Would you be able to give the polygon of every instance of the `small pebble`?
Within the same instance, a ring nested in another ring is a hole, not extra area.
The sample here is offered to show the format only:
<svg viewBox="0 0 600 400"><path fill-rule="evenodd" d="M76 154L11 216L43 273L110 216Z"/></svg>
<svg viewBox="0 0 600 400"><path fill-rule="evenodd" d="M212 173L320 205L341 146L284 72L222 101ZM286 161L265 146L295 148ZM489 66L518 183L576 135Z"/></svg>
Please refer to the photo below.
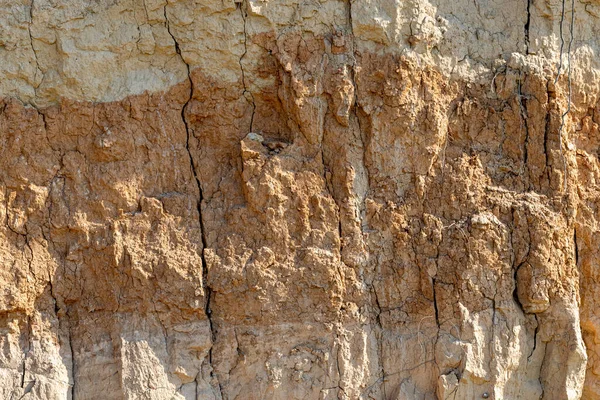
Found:
<svg viewBox="0 0 600 400"><path fill-rule="evenodd" d="M486 392L485 391L482 395L482 398L487 398L485 399L489 398L489 394Z"/></svg>

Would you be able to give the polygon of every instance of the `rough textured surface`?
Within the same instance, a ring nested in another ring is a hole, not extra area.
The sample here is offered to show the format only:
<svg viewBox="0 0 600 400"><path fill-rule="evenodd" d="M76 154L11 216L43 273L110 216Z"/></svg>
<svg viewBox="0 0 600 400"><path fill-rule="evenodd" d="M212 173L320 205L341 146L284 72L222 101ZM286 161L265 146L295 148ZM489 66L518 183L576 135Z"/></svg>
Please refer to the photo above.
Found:
<svg viewBox="0 0 600 400"><path fill-rule="evenodd" d="M595 0L409 0L235 0L93 0L0 1L0 195L0 399L600 399L600 310L599 306L600 181L600 4Z"/></svg>

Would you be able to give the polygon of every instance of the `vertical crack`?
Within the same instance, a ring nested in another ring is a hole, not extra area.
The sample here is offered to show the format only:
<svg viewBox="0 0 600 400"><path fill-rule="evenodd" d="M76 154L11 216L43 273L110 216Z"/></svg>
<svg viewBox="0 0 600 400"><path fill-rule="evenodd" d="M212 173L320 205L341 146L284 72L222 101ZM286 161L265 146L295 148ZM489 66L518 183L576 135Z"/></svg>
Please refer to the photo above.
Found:
<svg viewBox="0 0 600 400"><path fill-rule="evenodd" d="M523 81L522 74L521 70L518 83L518 99L520 110L520 129L523 128L525 135L523 146L523 163L521 169L521 173L524 173L527 166L528 158L529 132L528 120L527 107L527 98L523 95L522 90Z"/></svg>
<svg viewBox="0 0 600 400"><path fill-rule="evenodd" d="M527 222L528 239L527 246L527 251L525 255L522 260L517 260L515 256L513 255L512 263L514 288L513 291L513 298L515 302L519 307L524 315L527 314L519 298L518 293L519 284L518 283L518 272L520 269L528 260L531 252L532 236L528 220ZM515 229L515 211L513 208L512 213L511 242L512 250L513 254L515 245L513 241L513 233ZM517 261L522 261L517 265L515 265Z"/></svg>
<svg viewBox="0 0 600 400"><path fill-rule="evenodd" d="M25 389L26 369L26 364L27 358L31 350L31 318L29 315L27 318L27 349L24 356L22 366L22 371L21 380L20 385L21 383L21 388Z"/></svg>
<svg viewBox="0 0 600 400"><path fill-rule="evenodd" d="M34 41L32 33L33 18L34 0L32 0L30 6L29 10L29 14L30 20L28 26L28 33L30 41L30 45L35 59L36 67L36 72L34 78L35 82L33 88L35 94L37 97L37 90L41 84L44 78L44 74L40 66L38 57L37 52L34 46L33 41ZM42 75L42 79L38 84L37 79L38 70Z"/></svg>
<svg viewBox="0 0 600 400"><path fill-rule="evenodd" d="M549 132L551 127L551 123L550 102L550 98L548 98L548 108L545 120L544 134L543 143L545 162L545 170L549 183L551 178L548 164L549 164L548 141Z"/></svg>
<svg viewBox="0 0 600 400"><path fill-rule="evenodd" d="M361 200L361 229L362 227L362 222L364 218L365 208L365 202L367 194L370 189L370 174L367 165L367 148L368 138L363 135L363 128L361 124L361 120L359 114L359 110L360 106L359 101L359 90L357 78L357 64L356 55L357 51L356 46L356 38L353 29L352 4L352 0L348 0L348 24L350 29L351 39L351 47L352 66L350 78L351 78L351 82L354 88L354 103L352 107L352 111L355 117L358 130L358 137L361 143L363 156L362 159L363 166L367 182L367 191Z"/></svg>
<svg viewBox="0 0 600 400"><path fill-rule="evenodd" d="M350 32L351 54L350 52L351 69L350 78L354 91L354 100L351 109L355 119L358 132L357 138L359 139L362 149L362 162L367 182L367 190L361 198L360 212L361 232L364 228L365 210L365 201L370 189L370 176L367 164L367 138L363 136L363 128L361 125L361 120L359 114L359 92L357 74L357 61L356 56L357 52L356 43L356 38L353 27L353 15L352 4L353 0L348 0L347 7L347 22ZM378 381L381 381L381 389L383 393L383 398L387 398L386 387L386 376L383 355L383 343L382 339L383 333L383 327L381 319L382 309L374 282L373 280L370 286L374 296L376 312L375 317L375 322L379 331L379 336L376 335L377 345L377 355L380 368Z"/></svg>
<svg viewBox="0 0 600 400"><path fill-rule="evenodd" d="M513 277L514 284L513 295L513 299L518 306L525 315L527 313L524 308L524 307L519 298L518 293L518 273L519 269L523 266L525 262L523 262L516 267L514 268Z"/></svg>
<svg viewBox="0 0 600 400"><path fill-rule="evenodd" d="M436 279L432 277L432 281L433 301L435 317L436 324L438 328L438 330L440 329L439 310L438 306L436 288Z"/></svg>
<svg viewBox="0 0 600 400"><path fill-rule="evenodd" d="M34 377L34 379L26 380L27 369L26 368L26 363L28 356L32 349L32 328L31 317L27 315L27 349L24 356L22 364L22 371L20 383L20 387L22 390L21 397L20 395L19 400L25 398L27 394L31 392L37 381ZM12 398L15 393L14 389L10 397Z"/></svg>
<svg viewBox="0 0 600 400"><path fill-rule="evenodd" d="M356 43L356 38L353 27L353 17L352 2L355 0L348 0L347 11L347 23L350 31L351 45L350 53L351 69L350 78L354 91L354 100L351 109L355 119L358 132L357 138L359 139L362 149L362 162L367 182L367 188L361 199L360 210L361 232L364 228L365 210L366 208L365 203L370 187L370 176L367 164L367 138L363 134L363 130L359 113L360 106L359 101L359 91L357 75L357 61L356 56L357 52ZM381 319L382 309L374 282L373 280L371 284L371 289L374 295L376 312L375 321L380 335L376 335L377 345L377 355L380 368L379 372L380 376L378 381L381 381L381 389L383 393L383 398L387 398L386 387L386 375L383 354L383 343L382 339L383 333L383 327Z"/></svg>
<svg viewBox="0 0 600 400"><path fill-rule="evenodd" d="M534 344L532 349L530 353L527 358L527 361L530 362L530 360L534 353L537 347L538 340L539 326L540 325L539 322L538 318L536 314L533 314L536 321L536 325L534 333Z"/></svg>
<svg viewBox="0 0 600 400"><path fill-rule="evenodd" d="M524 27L525 49L525 54L527 55L531 53L529 53L530 45L530 29L531 15L531 11L530 9L532 0L527 0L527 8L526 6L527 18Z"/></svg>
<svg viewBox="0 0 600 400"><path fill-rule="evenodd" d="M256 110L256 105L254 97L251 91L248 90L246 82L246 76L243 64L243 60L247 54L248 50L247 23L247 16L248 18L247 9L248 6L246 1L238 2L237 5L239 8L243 22L244 43L244 51L240 57L238 62L240 67L243 89L242 95L248 100L252 107L252 112L250 120L249 132L253 132L253 128L254 118Z"/></svg>
<svg viewBox="0 0 600 400"><path fill-rule="evenodd" d="M24 225L25 234L18 231L11 225L10 220L9 200L8 191L8 187L5 187L5 193L4 195L6 200L4 206L5 204L5 223L10 232L18 236L23 238L25 246L22 250L22 254L24 258L27 262L29 274L30 274L35 278L37 278L32 268L33 261L34 255L33 250L30 243L28 230L26 225ZM25 251L25 247L28 251L29 249L29 254Z"/></svg>
<svg viewBox="0 0 600 400"><path fill-rule="evenodd" d="M54 310L58 321L59 319L59 314L58 316L60 309L58 303L58 301L55 293L51 276L50 277L50 273L48 278L49 282L49 288L50 296L52 297L54 305Z"/></svg>
<svg viewBox="0 0 600 400"><path fill-rule="evenodd" d="M387 398L386 394L385 385L385 372L383 360L383 344L380 336L377 341L378 341L378 345L377 349L378 353L378 361L380 365L380 378L382 385L381 385L384 396L384 398ZM376 310L375 321L379 330L379 334L382 335L383 333L383 329L381 319L382 308L378 296L377 291L374 285L372 283L371 288L373 292L375 300Z"/></svg>
<svg viewBox="0 0 600 400"><path fill-rule="evenodd" d="M338 386L337 386L339 391L342 395L341 398L346 398L348 397L343 385L342 384L342 372L340 366L340 361L343 357L343 355L340 355L341 348L338 345L338 349L336 357L337 359L337 369L339 378L338 382Z"/></svg>
<svg viewBox="0 0 600 400"><path fill-rule="evenodd" d="M573 230L573 234L574 252L575 264L577 268L579 265L579 255L577 239L577 235L576 228L574 228Z"/></svg>
<svg viewBox="0 0 600 400"><path fill-rule="evenodd" d="M572 69L571 56L571 50L574 39L575 7L575 0L571 0L571 15L569 27L569 41L567 47L567 108L561 115L561 121L558 132L559 146L560 155L562 160L563 168L563 188L566 193L568 180L567 179L567 165L565 156L563 151L562 140L562 136L565 124L565 120L571 109L572 86L571 73ZM563 65L563 55L565 42L563 32L563 26L566 12L565 9L565 4L566 0L562 0L561 14L559 31L561 43L560 48L559 61L557 69L557 74L555 78L555 84L557 83L562 71Z"/></svg>
<svg viewBox="0 0 600 400"><path fill-rule="evenodd" d="M202 282L204 290L205 304L204 310L209 326L211 334L211 346L208 352L208 360L211 367L211 377L215 378L214 368L212 368L213 358L213 347L216 340L216 328L212 320L211 309L212 290L208 282L208 271L205 253L207 246L206 232L203 219L202 208L202 203L204 199L202 186L196 168L196 163L190 149L190 139L193 134L192 130L188 123L185 115L188 107L193 97L195 86L191 74L191 68L184 58L179 44L171 30L167 12L167 6L165 3L164 10L164 15L167 31L171 37L175 45L175 49L177 54L186 67L189 84L189 95L181 110L181 118L185 128L186 134L186 143L185 145L189 160L192 173L197 187L198 193L197 207L202 247L201 259L202 267ZM221 398L223 397L221 385L216 378Z"/></svg>
<svg viewBox="0 0 600 400"><path fill-rule="evenodd" d="M439 342L441 333L442 332L441 328L439 308L438 303L436 285L436 279L435 276L432 280L432 291L433 297L434 315L435 321L437 328L436 336L435 337L435 341L433 345L433 351L435 355L437 346ZM435 360L434 356L434 363L438 366L438 370L440 370L439 366ZM439 247L438 249L438 258L439 256Z"/></svg>
<svg viewBox="0 0 600 400"><path fill-rule="evenodd" d="M563 31L563 27L565 18L565 0L562 0L561 5L561 14L559 24L560 45L559 56L559 62L557 68L557 74L555 78L555 83L557 83L562 71L563 63L563 52L565 43Z"/></svg>
<svg viewBox="0 0 600 400"><path fill-rule="evenodd" d="M493 298L491 299L492 303L492 311L491 332L489 345L490 351L490 358L488 364L488 368L491 372L492 368L492 364L496 357L496 350L495 352L496 347L493 345L496 334L496 297L497 293L495 293Z"/></svg>
<svg viewBox="0 0 600 400"><path fill-rule="evenodd" d="M75 400L76 386L76 365L74 349L72 341L72 334L70 317L69 317L68 340L69 347L71 355L71 364L72 362L71 369L72 378L71 393L71 400Z"/></svg>
<svg viewBox="0 0 600 400"><path fill-rule="evenodd" d="M538 398L542 399L546 398L544 395L545 392L543 379L542 374L542 369L545 364L547 347L546 346L543 350L543 354L541 362L539 365L539 371L537 375L539 384L542 391L540 397ZM537 315L536 317L536 321L538 321L538 326L539 324L539 320L537 320Z"/></svg>

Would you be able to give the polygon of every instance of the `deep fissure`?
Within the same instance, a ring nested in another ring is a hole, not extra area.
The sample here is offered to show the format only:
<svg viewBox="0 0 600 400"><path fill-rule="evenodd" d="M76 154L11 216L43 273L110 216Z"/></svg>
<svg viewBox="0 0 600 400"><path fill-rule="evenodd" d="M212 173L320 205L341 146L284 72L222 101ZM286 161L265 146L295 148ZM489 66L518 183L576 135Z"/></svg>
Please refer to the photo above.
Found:
<svg viewBox="0 0 600 400"><path fill-rule="evenodd" d="M184 125L186 133L186 141L185 145L189 160L190 166L198 192L197 209L202 247L202 251L200 255L202 266L202 283L204 287L205 306L204 310L209 326L211 334L211 346L208 352L208 359L211 366L211 375L217 379L218 388L222 396L222 390L221 385L214 371L213 362L213 349L216 338L217 331L212 318L211 302L212 296L212 290L209 284L208 269L204 252L206 251L207 247L206 233L203 219L202 208L202 203L204 199L202 185L196 169L196 164L190 148L190 139L193 133L186 119L186 111L193 98L194 92L194 84L190 66L185 60L178 42L171 30L165 4L164 9L164 14L167 30L175 45L175 49L187 69L187 75L190 87L188 99L186 101L181 110L181 119Z"/></svg>
<svg viewBox="0 0 600 400"><path fill-rule="evenodd" d="M247 94L250 98L249 102L251 103L252 110L249 127L249 132L253 132L254 117L256 110L256 105L253 93L248 89L246 81L246 76L243 64L243 61L247 54L248 50L247 22L248 15L247 14L247 9L248 5L246 0L236 3L236 5L239 8L243 22L243 33L244 37L243 40L244 50L242 54L239 59L239 64L241 72L241 79L243 87L243 92L242 94L248 101Z"/></svg>

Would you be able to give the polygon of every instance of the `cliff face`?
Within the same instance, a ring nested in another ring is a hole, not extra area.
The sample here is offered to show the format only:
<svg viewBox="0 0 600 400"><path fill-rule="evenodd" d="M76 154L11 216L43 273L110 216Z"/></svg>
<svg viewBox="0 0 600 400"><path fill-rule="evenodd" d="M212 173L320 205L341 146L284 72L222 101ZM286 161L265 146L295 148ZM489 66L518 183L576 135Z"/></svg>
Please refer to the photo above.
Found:
<svg viewBox="0 0 600 400"><path fill-rule="evenodd" d="M596 185L600 177L600 4L593 0L406 0L222 0L35 0L31 2L0 0L0 179L0 399L600 399L600 271L600 192Z"/></svg>

